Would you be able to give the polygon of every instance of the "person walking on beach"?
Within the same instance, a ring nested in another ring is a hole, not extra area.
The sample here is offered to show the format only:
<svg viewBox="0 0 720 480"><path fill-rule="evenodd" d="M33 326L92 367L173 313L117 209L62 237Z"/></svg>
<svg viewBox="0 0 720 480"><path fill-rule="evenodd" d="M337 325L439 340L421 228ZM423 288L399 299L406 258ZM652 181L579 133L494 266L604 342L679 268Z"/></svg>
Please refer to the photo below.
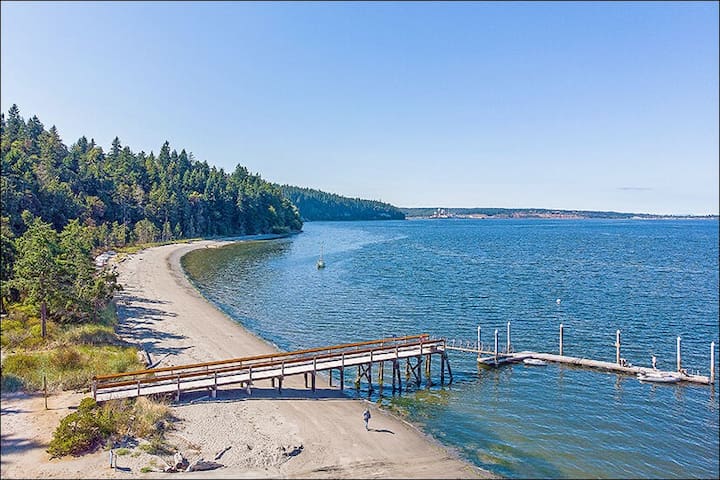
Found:
<svg viewBox="0 0 720 480"><path fill-rule="evenodd" d="M370 430L369 429L368 423L371 416L369 409L366 408L366 409L363 414L363 418L365 423L365 426L366 430Z"/></svg>

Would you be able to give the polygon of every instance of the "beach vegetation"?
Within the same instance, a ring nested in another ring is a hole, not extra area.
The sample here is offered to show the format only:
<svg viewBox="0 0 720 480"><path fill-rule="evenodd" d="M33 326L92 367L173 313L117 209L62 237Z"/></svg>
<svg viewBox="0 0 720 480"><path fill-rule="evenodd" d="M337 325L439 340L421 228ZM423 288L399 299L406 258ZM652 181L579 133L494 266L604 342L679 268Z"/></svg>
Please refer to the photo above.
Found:
<svg viewBox="0 0 720 480"><path fill-rule="evenodd" d="M93 451L105 444L111 444L119 439L128 437L149 438L148 444L153 451L162 452L169 451L164 441L163 435L170 427L172 419L168 405L143 398L128 400L113 400L100 405L89 397L82 400L77 410L63 418L54 432L48 450L51 457L61 457L67 455L79 455ZM115 452L120 455L129 453L129 449L125 448Z"/></svg>
<svg viewBox="0 0 720 480"><path fill-rule="evenodd" d="M45 380L48 390L88 388L93 375L117 373L140 369L144 366L138 357L137 348L121 340L114 331L115 318L113 305L108 305L98 316L100 322L85 324L57 324L49 322L46 337L42 339L38 317L22 308L11 308L10 313L0 323L0 337L5 353L2 362L2 391L39 391L43 389Z"/></svg>

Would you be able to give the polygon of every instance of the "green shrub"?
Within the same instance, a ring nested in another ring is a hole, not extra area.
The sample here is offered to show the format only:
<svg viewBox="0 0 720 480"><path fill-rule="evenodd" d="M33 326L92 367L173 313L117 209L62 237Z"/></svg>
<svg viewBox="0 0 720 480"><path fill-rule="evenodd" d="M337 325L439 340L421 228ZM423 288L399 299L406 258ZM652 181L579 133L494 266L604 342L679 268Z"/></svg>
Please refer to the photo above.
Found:
<svg viewBox="0 0 720 480"><path fill-rule="evenodd" d="M60 424L55 431L47 451L52 458L68 455L77 455L94 450L109 437L113 430L112 418L90 398L84 398L81 402L77 411L70 414L61 420Z"/></svg>
<svg viewBox="0 0 720 480"><path fill-rule="evenodd" d="M7 356L2 363L2 378L13 376L17 380L3 380L2 387L4 392L6 387L17 386L18 382L22 383L22 388L30 390L40 390L42 387L42 376L44 368L47 363L46 355L39 353L15 353Z"/></svg>
<svg viewBox="0 0 720 480"><path fill-rule="evenodd" d="M155 454L167 454L172 452L164 442L163 434L167 427L166 421L171 417L167 404L154 402L142 397L134 400L111 400L100 406L91 398L83 398L77 411L64 418L54 433L48 452L53 457L68 455L77 455L94 450L100 445L115 437L133 436L150 437L150 443L141 445L142 450ZM126 454L130 450L124 449Z"/></svg>
<svg viewBox="0 0 720 480"><path fill-rule="evenodd" d="M7 374L7 375L3 373L1 379L1 390L4 392L16 392L24 389L25 385L23 379L13 374Z"/></svg>
<svg viewBox="0 0 720 480"><path fill-rule="evenodd" d="M7 356L2 365L2 369L3 373L10 373L19 374L24 371L32 371L40 369L43 366L41 358L37 355L25 353L15 353Z"/></svg>
<svg viewBox="0 0 720 480"><path fill-rule="evenodd" d="M0 323L1 327L0 342L1 346L7 348L14 348L18 346L31 335L31 334L26 327L25 322L18 319L14 319L6 318Z"/></svg>
<svg viewBox="0 0 720 480"><path fill-rule="evenodd" d="M56 368L63 370L72 370L80 368L83 366L83 357L78 350L72 347L64 346L54 351L51 356L51 360Z"/></svg>

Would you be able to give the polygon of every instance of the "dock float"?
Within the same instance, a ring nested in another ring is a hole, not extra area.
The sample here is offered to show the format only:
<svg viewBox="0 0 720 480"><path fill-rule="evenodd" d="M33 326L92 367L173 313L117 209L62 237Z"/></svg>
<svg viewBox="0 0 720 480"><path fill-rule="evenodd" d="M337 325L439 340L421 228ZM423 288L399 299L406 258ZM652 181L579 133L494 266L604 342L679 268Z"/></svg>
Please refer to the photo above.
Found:
<svg viewBox="0 0 720 480"><path fill-rule="evenodd" d="M559 340L559 354L545 353L530 351L514 352L510 336L510 322L507 322L507 340L505 348L501 350L499 344L498 329L494 330L494 346L492 350L484 349L481 340L481 326L477 328L478 333L477 342L474 347L467 342L461 342L457 347L455 341L447 342L446 349L477 354L478 365L484 367L496 367L521 362L526 359L532 359L575 366L581 368L594 369L628 375L639 375L649 381L648 377L652 378L663 377L672 381L709 385L715 385L715 341L710 343L710 372L709 376L688 373L682 366L681 345L681 337L677 337L676 371L664 371L651 367L635 366L628 363L621 355L621 330L616 330L615 352L616 362L610 362L563 355L564 326L560 323Z"/></svg>

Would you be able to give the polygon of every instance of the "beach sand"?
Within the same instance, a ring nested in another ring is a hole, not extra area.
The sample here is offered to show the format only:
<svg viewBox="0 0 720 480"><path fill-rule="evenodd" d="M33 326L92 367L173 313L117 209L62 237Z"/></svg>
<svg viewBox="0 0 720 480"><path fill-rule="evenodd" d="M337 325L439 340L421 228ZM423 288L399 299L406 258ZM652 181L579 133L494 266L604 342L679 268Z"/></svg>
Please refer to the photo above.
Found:
<svg viewBox="0 0 720 480"><path fill-rule="evenodd" d="M493 476L467 463L407 422L376 407L367 401L347 398L320 377L316 393L304 387L303 376L285 378L282 395L267 382L257 382L249 396L244 389L229 387L219 389L217 399L209 399L204 392L186 393L172 407L175 428L167 437L191 462L199 458L211 461L219 451L230 447L218 461L225 467L212 471L169 474L139 471L152 463L154 457L145 453L118 457L118 471L108 468L108 452L102 451L76 458L49 460L44 450L58 421L83 397L77 393L65 393L51 397L49 411L44 410L42 396L15 395L3 396L2 435L2 478L51 477L135 477L258 478L488 478ZM180 265L180 258L192 249L219 247L228 241L199 241L151 248L127 257L117 265L120 283L125 287L118 295L119 333L123 338L143 346L160 367L275 352L272 345L249 332L206 301L187 279ZM361 414L367 406L371 409L370 431L365 430Z"/></svg>

